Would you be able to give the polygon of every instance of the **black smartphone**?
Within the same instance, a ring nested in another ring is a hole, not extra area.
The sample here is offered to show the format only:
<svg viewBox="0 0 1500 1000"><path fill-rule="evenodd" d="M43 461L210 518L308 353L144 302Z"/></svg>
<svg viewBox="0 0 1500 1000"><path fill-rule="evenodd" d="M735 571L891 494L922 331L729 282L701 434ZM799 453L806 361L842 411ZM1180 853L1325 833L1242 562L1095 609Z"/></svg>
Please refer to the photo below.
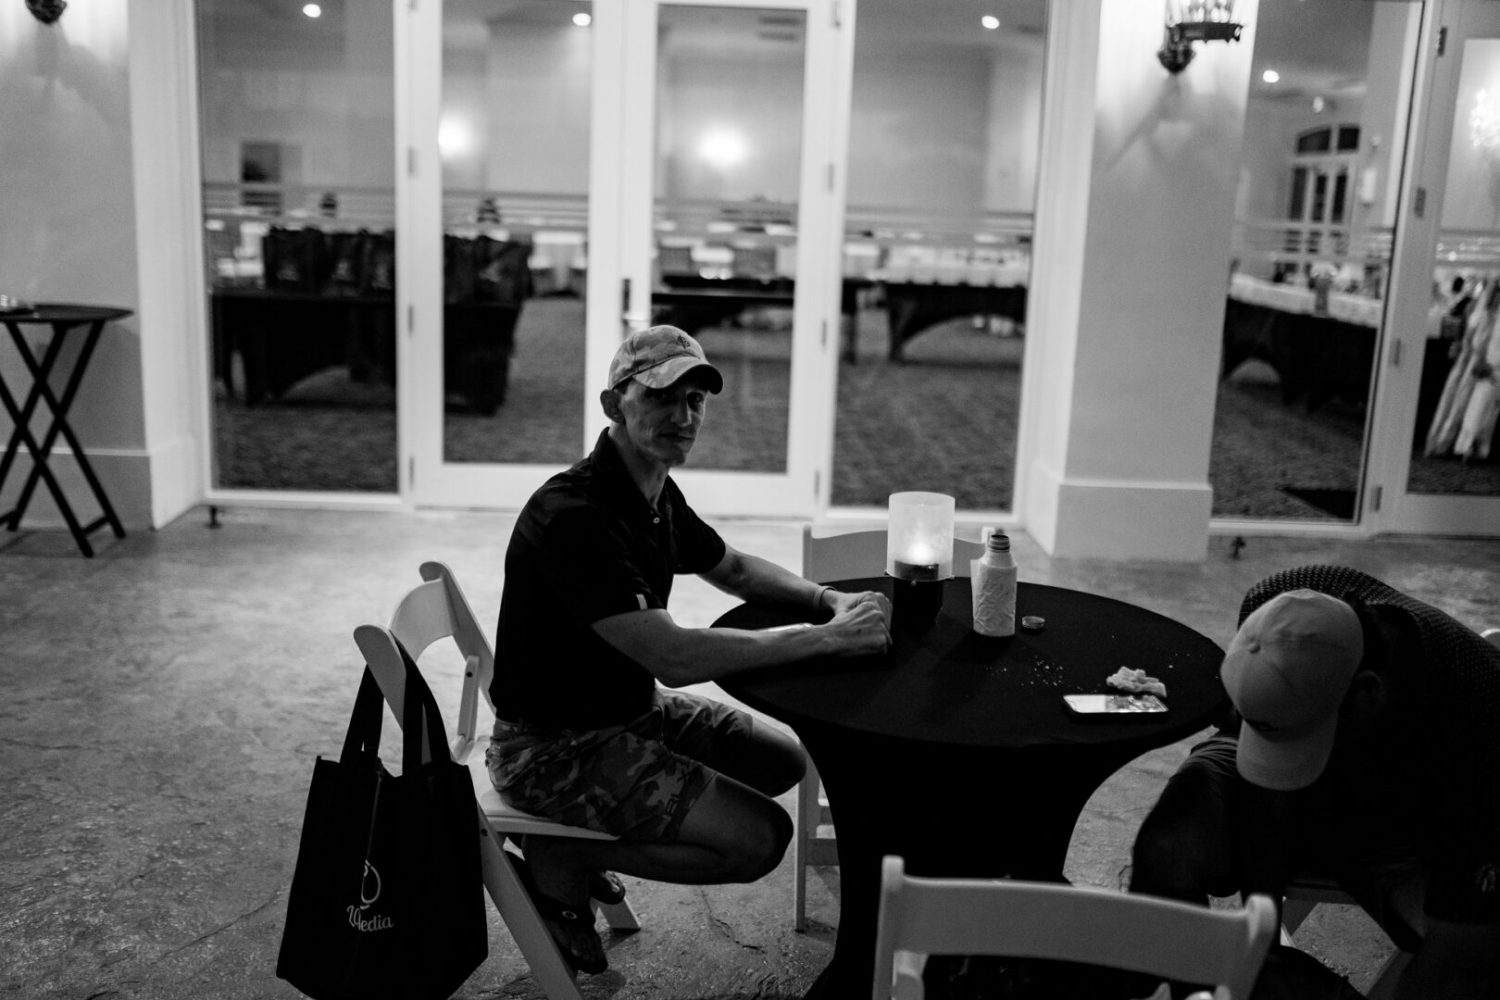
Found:
<svg viewBox="0 0 1500 1000"><path fill-rule="evenodd" d="M1070 694L1063 696L1069 710L1075 714L1091 716L1110 715L1147 715L1167 712L1167 707L1156 695L1100 694Z"/></svg>

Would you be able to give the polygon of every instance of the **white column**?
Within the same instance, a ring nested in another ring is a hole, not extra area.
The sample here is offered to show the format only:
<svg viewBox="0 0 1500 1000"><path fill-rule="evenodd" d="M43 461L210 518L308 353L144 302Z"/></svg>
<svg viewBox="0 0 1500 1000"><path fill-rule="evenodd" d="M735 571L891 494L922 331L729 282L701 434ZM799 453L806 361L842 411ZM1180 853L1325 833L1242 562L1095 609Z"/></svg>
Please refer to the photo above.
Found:
<svg viewBox="0 0 1500 1000"><path fill-rule="evenodd" d="M1198 43L1194 62L1174 77L1155 60L1162 33L1160 6L1131 0L1081 0L1054 6L1050 32L1028 348L1039 352L1023 389L1025 432L1020 459L1028 473L1021 514L1028 529L1050 555L1193 560L1204 558L1212 497L1207 477L1230 254L1231 231L1256 13L1254 0L1235 7L1246 28L1241 42Z"/></svg>

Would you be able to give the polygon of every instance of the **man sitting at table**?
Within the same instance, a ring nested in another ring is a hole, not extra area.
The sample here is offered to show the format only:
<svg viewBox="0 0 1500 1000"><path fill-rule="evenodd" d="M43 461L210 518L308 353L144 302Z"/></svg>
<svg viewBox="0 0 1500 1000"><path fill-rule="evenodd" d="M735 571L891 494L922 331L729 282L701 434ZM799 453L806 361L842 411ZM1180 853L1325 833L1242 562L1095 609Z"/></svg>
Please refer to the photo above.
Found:
<svg viewBox="0 0 1500 1000"><path fill-rule="evenodd" d="M1188 900L1260 891L1280 899L1293 872L1334 877L1413 959L1399 979L1398 998L1500 997L1500 650L1449 616L1351 568L1313 566L1284 571L1255 584L1243 601L1240 627L1229 647L1220 672L1239 721L1193 749L1141 826L1132 855L1131 890Z"/></svg>
<svg viewBox="0 0 1500 1000"><path fill-rule="evenodd" d="M487 759L491 781L510 805L549 819L614 834L616 842L527 837L520 871L556 942L577 970L594 974L608 967L588 904L590 895L612 902L624 893L605 868L656 880L695 884L754 881L776 868L793 834L791 819L772 799L797 784L806 769L801 749L793 738L734 708L675 688L821 655L854 656L883 652L888 646L889 602L879 593L842 594L730 546L690 508L668 471L686 460L702 425L709 395L722 391L723 379L694 339L675 327L659 326L626 337L612 360L600 403L611 422L588 457L547 481L530 499L518 518L507 552L491 695L498 714ZM691 572L744 601L804 607L829 621L811 628L764 632L682 627L666 611L674 574Z"/></svg>

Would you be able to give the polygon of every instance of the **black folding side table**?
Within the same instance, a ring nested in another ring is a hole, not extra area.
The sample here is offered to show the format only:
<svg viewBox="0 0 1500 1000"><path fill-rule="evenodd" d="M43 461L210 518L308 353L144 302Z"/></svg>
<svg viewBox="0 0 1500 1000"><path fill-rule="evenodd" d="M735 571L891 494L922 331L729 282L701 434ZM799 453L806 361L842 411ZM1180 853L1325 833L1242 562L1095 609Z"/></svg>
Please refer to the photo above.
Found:
<svg viewBox="0 0 1500 1000"><path fill-rule="evenodd" d="M27 311L6 313L0 316L33 381L21 404L0 371L0 400L15 425L0 463L0 491L4 486L22 444L34 462L13 508L0 514L0 523L12 532L17 531L39 481L45 482L77 545L88 558L95 554L88 535L107 524L119 539L126 534L66 417L105 324L131 315L131 310L109 307L61 304L38 304ZM50 455L59 435L65 440L103 513L86 524L80 522L49 465ZM75 330L85 329L84 340L60 396L54 393L49 380L60 357L63 344ZM21 330L26 324L50 324L53 334L39 361ZM29 426L43 401L53 416L39 443Z"/></svg>

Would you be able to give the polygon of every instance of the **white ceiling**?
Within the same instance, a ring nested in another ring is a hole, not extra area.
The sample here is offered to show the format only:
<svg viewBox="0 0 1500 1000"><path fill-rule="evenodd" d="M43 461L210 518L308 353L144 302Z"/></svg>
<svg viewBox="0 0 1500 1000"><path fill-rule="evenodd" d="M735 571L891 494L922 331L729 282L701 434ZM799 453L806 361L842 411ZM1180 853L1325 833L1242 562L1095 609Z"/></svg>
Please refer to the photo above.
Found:
<svg viewBox="0 0 1500 1000"><path fill-rule="evenodd" d="M1373 13L1377 7L1405 7L1419 0L1259 0L1256 18L1253 92L1256 97L1329 95L1346 96L1362 92ZM858 0L857 26L859 51L924 48L1003 50L1010 47L1035 48L1045 37L1048 0ZM458 49L483 47L489 24L567 25L574 13L593 10L594 0L443 0L445 44ZM246 30L288 28L300 22L308 29L314 28L300 13L303 0L199 0L220 26ZM752 10L728 15L716 26L711 18L689 15L673 32L679 40L696 23L721 49L737 40L746 47L786 42L785 24L761 25L759 14L784 17L784 12ZM317 34L340 30L350 0L321 0L325 15L316 24ZM1277 68L1282 80L1276 85L1264 85L1259 78L1265 68ZM980 27L979 17L990 13L1000 18L1001 28L993 31ZM1155 0L1140 0L1144 17L1158 10Z"/></svg>

